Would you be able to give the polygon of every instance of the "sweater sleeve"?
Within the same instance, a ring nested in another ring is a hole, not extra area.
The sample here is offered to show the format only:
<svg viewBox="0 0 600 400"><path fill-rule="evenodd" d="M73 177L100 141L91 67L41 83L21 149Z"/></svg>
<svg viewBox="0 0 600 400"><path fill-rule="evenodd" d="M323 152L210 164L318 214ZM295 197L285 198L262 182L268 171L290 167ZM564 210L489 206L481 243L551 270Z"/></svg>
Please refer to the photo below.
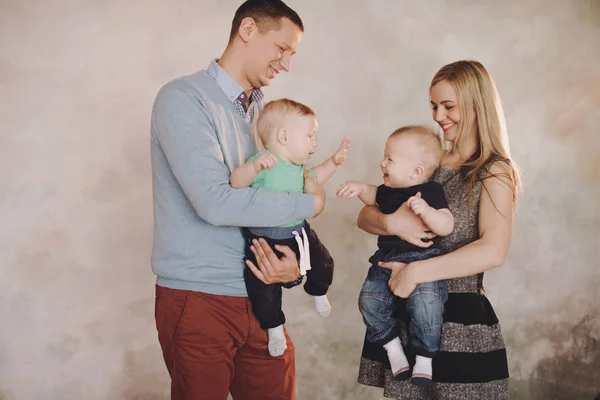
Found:
<svg viewBox="0 0 600 400"><path fill-rule="evenodd" d="M212 118L202 105L197 95L181 81L174 81L161 88L154 104L152 116L152 138L164 154L174 176L199 217L213 225L222 226L242 226L259 227L284 225L298 219L311 218L314 211L313 195L306 194L280 193L251 188L233 189L229 182L229 170L225 163Z"/></svg>

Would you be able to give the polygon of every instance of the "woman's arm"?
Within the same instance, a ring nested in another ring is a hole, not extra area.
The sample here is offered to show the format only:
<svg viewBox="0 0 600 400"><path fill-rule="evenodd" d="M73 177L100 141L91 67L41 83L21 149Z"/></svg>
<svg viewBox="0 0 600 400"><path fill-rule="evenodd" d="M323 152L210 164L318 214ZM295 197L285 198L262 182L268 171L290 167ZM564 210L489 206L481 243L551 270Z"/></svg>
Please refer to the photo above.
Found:
<svg viewBox="0 0 600 400"><path fill-rule="evenodd" d="M513 222L513 195L511 183L508 177L508 166L501 162L496 162L489 168L488 177L484 181L479 206L479 224L480 238L471 243L445 255L409 264L404 268L402 263L393 265L388 262L385 266L393 268L390 286L396 295L403 297L408 297L417 283L427 282L469 276L501 266L504 262L511 242Z"/></svg>
<svg viewBox="0 0 600 400"><path fill-rule="evenodd" d="M387 222L387 215L383 214L377 206L364 206L361 210L357 219L357 226L361 229L368 233L376 235L391 235L388 231Z"/></svg>
<svg viewBox="0 0 600 400"><path fill-rule="evenodd" d="M357 226L366 232L377 235L394 235L414 245L425 248L430 246L433 242L423 242L422 239L430 239L436 236L427 227L420 218L411 211L405 202L397 211L391 214L383 214L377 206L364 206L357 219Z"/></svg>

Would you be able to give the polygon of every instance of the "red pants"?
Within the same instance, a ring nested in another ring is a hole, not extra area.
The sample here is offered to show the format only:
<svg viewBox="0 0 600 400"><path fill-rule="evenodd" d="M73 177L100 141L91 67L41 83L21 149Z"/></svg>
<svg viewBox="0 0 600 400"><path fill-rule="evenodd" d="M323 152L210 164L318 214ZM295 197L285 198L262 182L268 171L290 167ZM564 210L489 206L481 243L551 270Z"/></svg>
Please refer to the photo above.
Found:
<svg viewBox="0 0 600 400"><path fill-rule="evenodd" d="M250 301L243 297L221 296L198 292L166 288L156 285L155 317L159 340L167 368L171 377L171 400L226 400L230 391L234 400L295 400L295 362L294 347L286 331L287 349L282 356L274 357L269 355L267 346L268 340L266 331L262 330L258 321L253 314Z"/></svg>

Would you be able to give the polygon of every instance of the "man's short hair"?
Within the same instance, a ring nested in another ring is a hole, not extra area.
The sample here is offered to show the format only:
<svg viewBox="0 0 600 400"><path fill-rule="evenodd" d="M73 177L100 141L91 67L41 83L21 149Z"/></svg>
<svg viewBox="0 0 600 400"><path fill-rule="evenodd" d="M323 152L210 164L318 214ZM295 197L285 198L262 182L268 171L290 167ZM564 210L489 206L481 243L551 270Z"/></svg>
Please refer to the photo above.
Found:
<svg viewBox="0 0 600 400"><path fill-rule="evenodd" d="M231 29L229 41L233 40L237 33L244 18L250 17L255 21L261 34L264 34L271 30L280 28L282 18L287 18L292 22L304 33L304 27L301 19L296 12L280 0L247 0L238 8L233 19Z"/></svg>

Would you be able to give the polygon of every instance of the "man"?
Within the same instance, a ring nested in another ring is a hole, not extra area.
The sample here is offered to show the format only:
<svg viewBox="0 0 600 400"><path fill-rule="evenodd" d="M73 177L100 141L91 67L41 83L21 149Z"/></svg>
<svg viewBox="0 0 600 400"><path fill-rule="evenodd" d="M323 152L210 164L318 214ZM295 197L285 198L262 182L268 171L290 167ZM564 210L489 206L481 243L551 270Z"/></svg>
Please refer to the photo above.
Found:
<svg viewBox="0 0 600 400"><path fill-rule="evenodd" d="M230 172L257 151L249 127L262 108L262 87L268 85L281 71L288 72L303 31L303 24L297 13L279 0L248 0L238 9L233 20L229 44L221 57L210 64L206 70L170 82L161 89L154 104L151 129L154 202L154 244L152 258L153 270L157 276L155 317L164 359L172 380L171 399L226 399L230 391L234 399L295 399L294 348L286 332L287 349L281 357L270 357L267 348L267 336L252 313L243 278L244 243L240 226L277 226L318 215L324 207L325 196L322 188L307 174L304 194L278 193L252 189L233 189L229 183ZM259 279L266 283L281 283L297 280L299 273L297 261L291 248L276 248L285 255L279 260L268 244L255 242L259 266L249 265Z"/></svg>

